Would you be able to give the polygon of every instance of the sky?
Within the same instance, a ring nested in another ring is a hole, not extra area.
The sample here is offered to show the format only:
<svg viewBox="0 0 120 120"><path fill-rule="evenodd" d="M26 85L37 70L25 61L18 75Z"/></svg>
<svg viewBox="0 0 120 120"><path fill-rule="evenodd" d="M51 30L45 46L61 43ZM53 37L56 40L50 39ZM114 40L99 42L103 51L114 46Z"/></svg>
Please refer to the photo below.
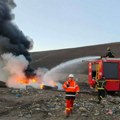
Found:
<svg viewBox="0 0 120 120"><path fill-rule="evenodd" d="M25 35L27 35L32 38L34 42L34 46L32 51L41 51L52 50L68 48L72 48L86 46L92 45L101 44L112 42L119 42L120 38L120 0L14 0L17 5L17 7L12 11L15 15L15 19L14 21L17 26L22 30Z"/></svg>

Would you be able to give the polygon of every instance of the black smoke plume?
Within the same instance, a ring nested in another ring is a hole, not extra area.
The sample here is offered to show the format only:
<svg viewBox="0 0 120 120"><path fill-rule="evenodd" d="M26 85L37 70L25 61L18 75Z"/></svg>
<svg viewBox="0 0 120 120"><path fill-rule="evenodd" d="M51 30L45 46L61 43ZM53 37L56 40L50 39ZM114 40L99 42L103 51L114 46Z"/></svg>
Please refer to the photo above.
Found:
<svg viewBox="0 0 120 120"><path fill-rule="evenodd" d="M27 59L30 63L31 59L30 55L28 51L29 50L31 46L31 42L15 24L13 24L12 20L14 15L13 15L11 11L13 10L11 9L15 7L15 4L13 0L0 0L0 56L5 53L11 53L16 56L23 55L26 59L26 61ZM26 73L30 74L29 73L29 71L31 72L32 70L29 66L27 70L26 68Z"/></svg>

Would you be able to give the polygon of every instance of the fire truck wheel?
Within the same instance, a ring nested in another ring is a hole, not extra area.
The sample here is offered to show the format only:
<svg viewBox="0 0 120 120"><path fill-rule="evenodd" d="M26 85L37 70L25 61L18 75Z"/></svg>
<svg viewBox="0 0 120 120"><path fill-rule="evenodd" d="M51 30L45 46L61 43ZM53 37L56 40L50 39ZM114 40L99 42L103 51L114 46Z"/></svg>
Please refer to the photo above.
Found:
<svg viewBox="0 0 120 120"><path fill-rule="evenodd" d="M115 95L115 91L107 91L108 95Z"/></svg>

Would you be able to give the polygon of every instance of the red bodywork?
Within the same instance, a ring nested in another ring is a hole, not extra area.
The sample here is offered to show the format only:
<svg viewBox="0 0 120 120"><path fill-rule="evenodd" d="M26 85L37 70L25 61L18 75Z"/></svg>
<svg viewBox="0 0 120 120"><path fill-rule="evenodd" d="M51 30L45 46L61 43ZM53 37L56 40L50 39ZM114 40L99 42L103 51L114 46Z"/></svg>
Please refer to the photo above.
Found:
<svg viewBox="0 0 120 120"><path fill-rule="evenodd" d="M96 81L94 79L98 80L103 76L105 76L107 82L106 83L106 90L109 91L120 91L120 59L118 58L103 58L99 60L89 61L88 68L88 82L91 87L95 87L95 85Z"/></svg>

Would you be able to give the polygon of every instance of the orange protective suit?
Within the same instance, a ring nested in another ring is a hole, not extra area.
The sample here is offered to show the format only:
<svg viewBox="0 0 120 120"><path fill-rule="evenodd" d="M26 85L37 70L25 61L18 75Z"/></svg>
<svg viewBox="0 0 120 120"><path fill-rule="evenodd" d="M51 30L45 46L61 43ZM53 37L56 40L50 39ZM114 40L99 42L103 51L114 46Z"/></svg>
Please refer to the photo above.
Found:
<svg viewBox="0 0 120 120"><path fill-rule="evenodd" d="M80 87L78 85L75 81L75 80L71 78L72 79L68 79L63 85L63 89L66 91L66 113L68 116L71 112L72 113L74 101L76 96L76 93L80 91Z"/></svg>

